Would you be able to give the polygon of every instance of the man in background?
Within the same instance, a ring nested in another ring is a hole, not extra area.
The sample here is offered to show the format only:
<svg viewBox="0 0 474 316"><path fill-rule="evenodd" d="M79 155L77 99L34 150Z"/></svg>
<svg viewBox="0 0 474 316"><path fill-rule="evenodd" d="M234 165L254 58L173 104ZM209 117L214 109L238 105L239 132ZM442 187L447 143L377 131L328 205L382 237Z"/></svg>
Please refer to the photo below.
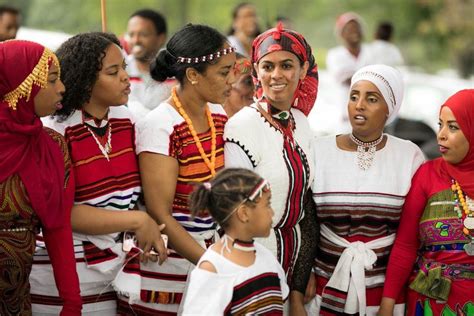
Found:
<svg viewBox="0 0 474 316"><path fill-rule="evenodd" d="M373 56L373 64L383 64L391 66L402 66L404 62L401 54L399 49L391 42L393 31L393 27L392 23L388 22L381 22L378 26L375 35L375 40L371 43L369 47Z"/></svg>
<svg viewBox="0 0 474 316"><path fill-rule="evenodd" d="M156 11L149 9L143 9L133 13L128 20L127 32L125 37L129 54L126 59L127 63L127 71L130 77L131 87L131 92L128 105L133 114L139 119L144 116L153 109L170 96L171 89L175 82L174 80L159 83L153 80L150 75L150 65L156 56L160 48L165 44L167 36L167 25L164 16Z"/></svg>
<svg viewBox="0 0 474 316"><path fill-rule="evenodd" d="M17 9L9 6L5 6L1 5L0 8L0 42L8 40L15 39L18 30L20 26L20 11Z"/></svg>

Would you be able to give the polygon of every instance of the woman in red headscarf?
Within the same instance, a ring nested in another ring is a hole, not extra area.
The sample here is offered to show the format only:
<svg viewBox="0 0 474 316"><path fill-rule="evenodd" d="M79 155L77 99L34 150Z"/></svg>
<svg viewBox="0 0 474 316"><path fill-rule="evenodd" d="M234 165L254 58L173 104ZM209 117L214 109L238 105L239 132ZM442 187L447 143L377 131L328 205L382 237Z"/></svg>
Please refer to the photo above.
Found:
<svg viewBox="0 0 474 316"><path fill-rule="evenodd" d="M272 251L284 268L291 290L289 303L293 313L304 313L302 303L314 256L315 236L315 216L312 212L311 196L307 193L313 179L313 166L310 149L311 131L306 117L313 106L317 95L318 78L317 67L310 47L303 36L293 31L283 29L280 23L276 28L270 29L256 38L253 43L252 53L253 75L256 87L257 102L241 110L230 118L225 128L225 167L241 167L253 170L272 184L272 206L274 210L273 227L269 237L259 241ZM305 197L309 198L309 206L305 204Z"/></svg>
<svg viewBox="0 0 474 316"><path fill-rule="evenodd" d="M460 91L449 98L441 108L439 118L438 142L442 157L426 163L419 168L413 179L411 188L405 202L397 235L388 266L380 315L392 315L394 300L403 289L407 281L409 285L407 300L407 315L473 315L474 311L474 126L474 89Z"/></svg>
<svg viewBox="0 0 474 316"><path fill-rule="evenodd" d="M35 236L40 227L54 267L55 278L59 293L64 303L61 315L80 315L81 307L80 290L75 266L70 219L74 188L70 169L71 165L64 141L60 135L49 129L44 128L39 117L50 115L59 107L65 88L59 78L59 63L55 55L48 49L36 43L24 41L8 41L0 44L0 198L1 202L0 207L0 315L31 315L31 303L29 281L35 247Z"/></svg>

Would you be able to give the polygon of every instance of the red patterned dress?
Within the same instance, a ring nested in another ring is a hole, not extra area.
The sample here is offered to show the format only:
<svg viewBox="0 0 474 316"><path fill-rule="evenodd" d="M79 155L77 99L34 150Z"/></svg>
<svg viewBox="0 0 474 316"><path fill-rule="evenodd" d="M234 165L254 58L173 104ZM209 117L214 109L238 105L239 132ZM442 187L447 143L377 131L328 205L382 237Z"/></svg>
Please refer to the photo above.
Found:
<svg viewBox="0 0 474 316"><path fill-rule="evenodd" d="M32 266L35 248L36 234L40 231L41 224L32 207L23 183L18 174L14 174L0 184L0 307L0 315L31 315L31 303L29 277ZM66 201L72 201L75 186L69 180L71 164L66 145L61 135L48 128L44 128L61 147L64 154L65 172L65 183Z"/></svg>

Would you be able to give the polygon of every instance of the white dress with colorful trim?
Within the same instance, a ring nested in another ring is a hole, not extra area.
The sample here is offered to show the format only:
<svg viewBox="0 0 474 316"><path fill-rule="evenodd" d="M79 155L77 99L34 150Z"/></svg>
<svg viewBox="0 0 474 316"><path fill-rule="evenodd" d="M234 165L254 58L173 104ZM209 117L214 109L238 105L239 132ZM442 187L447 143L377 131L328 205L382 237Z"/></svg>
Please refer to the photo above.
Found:
<svg viewBox="0 0 474 316"><path fill-rule="evenodd" d="M271 252L263 246L255 242L256 254L255 262L251 266L245 267L236 264L221 255L211 248L206 251L199 261L198 266L203 262L210 262L216 269L216 273L210 272L197 267L191 272L182 310L182 315L267 315L283 315L283 302L287 298L289 291L284 271Z"/></svg>
<svg viewBox="0 0 474 316"><path fill-rule="evenodd" d="M172 206L172 215L181 226L204 248L211 244L216 232L216 225L210 214L202 214L192 217L188 204L188 199L196 183L208 181L212 178L211 172L203 160L194 140L184 119L173 106L168 103L164 102L148 114L146 118L137 123L137 154L144 152L158 154L176 159L178 163L178 174L175 193ZM133 259L124 269L125 274L121 272L114 283L117 290L126 295L119 298L119 312L125 312L130 308L139 315L154 315L161 313L168 315L173 315L177 313L185 287L188 276L195 266L170 248L168 258L162 265L152 262L145 264L139 262L138 257ZM209 106L216 130L216 172L224 167L224 143L223 138L224 126L227 121L227 117L221 105L209 104ZM212 145L210 130L197 135L205 152L210 156Z"/></svg>

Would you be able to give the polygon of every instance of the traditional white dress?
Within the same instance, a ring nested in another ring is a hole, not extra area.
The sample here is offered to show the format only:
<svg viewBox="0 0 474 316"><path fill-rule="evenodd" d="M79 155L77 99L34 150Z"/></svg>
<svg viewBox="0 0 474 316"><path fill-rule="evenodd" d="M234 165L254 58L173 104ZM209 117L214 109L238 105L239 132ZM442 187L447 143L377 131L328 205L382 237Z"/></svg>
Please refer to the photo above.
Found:
<svg viewBox="0 0 474 316"><path fill-rule="evenodd" d="M357 152L343 150L337 147L335 135L316 139L313 146L315 161L315 181L312 186L313 197L316 204L318 221L321 226L321 235L316 258L314 270L317 276L317 307L310 310L310 314L317 315L321 312L332 313L355 313L361 310L369 315L375 315L381 298L388 258L398 226L401 210L411 185L411 178L424 160L421 150L411 142L388 135L385 147L375 152L375 156L371 167L366 170L360 169L357 162ZM377 301L376 306L369 302Z"/></svg>
<svg viewBox="0 0 474 316"><path fill-rule="evenodd" d="M158 154L176 159L178 163L178 174L174 198L172 205L172 215L181 226L204 248L212 244L216 229L216 225L210 214L200 214L193 217L189 209L188 202L189 196L193 190L196 183L208 181L212 178L212 174L202 158L185 120L171 104L164 102L155 109L144 119L137 123L137 154L144 152ZM150 261L146 264L139 262L138 257L133 262L125 267L124 272L117 277L114 283L117 290L124 294L119 300L119 311L126 312L129 307L139 315L176 314L181 302L187 279L194 266L191 262L181 256L170 247L168 259L161 265ZM209 104L209 108L216 128L216 172L224 167L223 146L224 148L223 133L227 117L221 105ZM211 131L209 130L197 135L206 154L210 156L212 146Z"/></svg>
<svg viewBox="0 0 474 316"><path fill-rule="evenodd" d="M266 314L277 315L283 315L283 301L287 298L289 291L284 271L271 252L255 241L256 255L255 261L251 266L245 267L236 264L221 255L210 247L201 258L197 266L206 261L211 263L218 272L214 273L196 267L191 273L185 296L182 315L258 315Z"/></svg>

